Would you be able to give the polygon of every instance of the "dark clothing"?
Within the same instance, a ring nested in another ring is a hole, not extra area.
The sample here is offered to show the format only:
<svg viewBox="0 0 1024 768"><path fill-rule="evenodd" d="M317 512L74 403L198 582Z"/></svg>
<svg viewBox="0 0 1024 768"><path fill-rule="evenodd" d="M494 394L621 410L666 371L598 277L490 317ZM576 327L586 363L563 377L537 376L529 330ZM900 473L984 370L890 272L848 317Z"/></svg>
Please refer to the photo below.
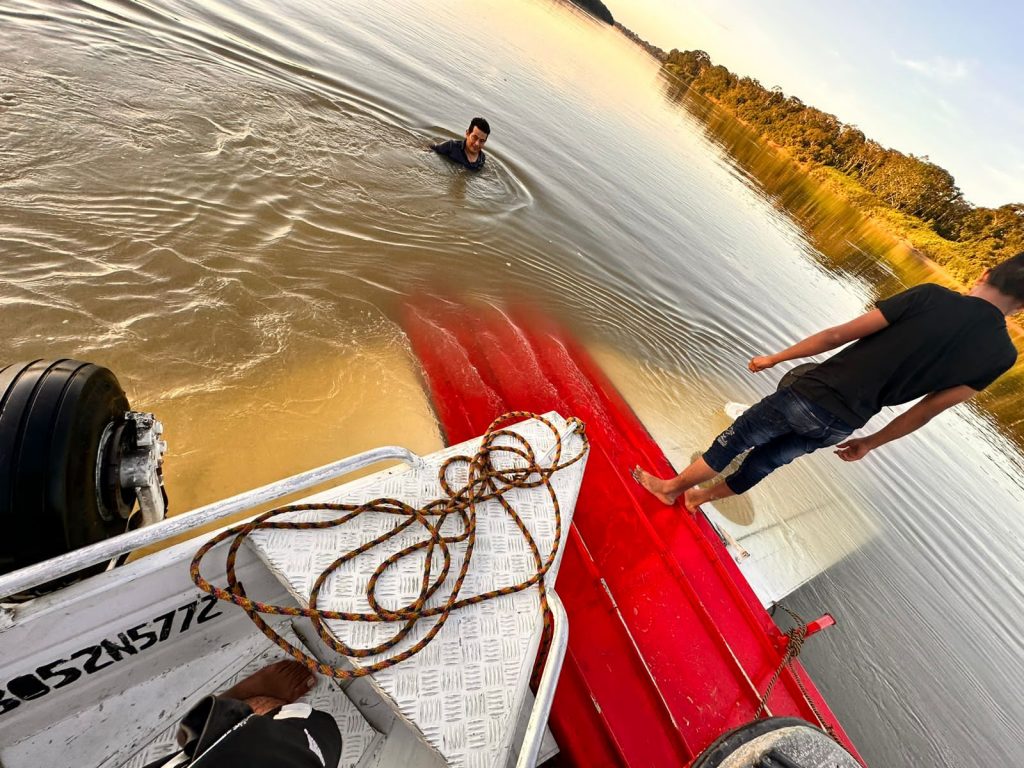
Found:
<svg viewBox="0 0 1024 768"><path fill-rule="evenodd" d="M963 295L934 284L922 284L879 302L877 306L890 325L852 344L799 378L791 385L794 391L822 407L852 427L859 428L884 407L902 404L928 394L963 385L983 390L1016 362L1017 353L1006 329L1005 317L999 309L985 299Z"/></svg>
<svg viewBox="0 0 1024 768"><path fill-rule="evenodd" d="M705 452L704 461L717 472L722 472L740 453L752 449L738 469L724 481L735 494L744 493L777 468L806 453L841 442L884 407L899 404L963 384L981 391L1012 366L1018 354L1010 339L1002 312L985 299L961 295L935 284L923 284L877 303L889 325L876 333L860 339L747 410Z"/></svg>
<svg viewBox="0 0 1024 768"><path fill-rule="evenodd" d="M337 724L330 715L300 703L282 706L264 715L254 715L248 704L239 701L208 696L188 712L182 720L178 739L186 742L182 751L151 764L146 768L237 768L337 768L341 755L341 738Z"/></svg>
<svg viewBox="0 0 1024 768"><path fill-rule="evenodd" d="M434 151L446 157L452 161L462 165L470 170L477 171L483 167L485 159L485 153L481 151L476 161L472 162L468 159L465 149L465 141L449 140L431 147Z"/></svg>
<svg viewBox="0 0 1024 768"><path fill-rule="evenodd" d="M837 444L850 435L853 429L832 414L788 388L783 388L758 402L738 417L732 426L719 435L702 457L709 466L720 474L740 453L752 449L737 471L726 478L725 483L736 494L744 493L773 471L800 456L826 446Z"/></svg>

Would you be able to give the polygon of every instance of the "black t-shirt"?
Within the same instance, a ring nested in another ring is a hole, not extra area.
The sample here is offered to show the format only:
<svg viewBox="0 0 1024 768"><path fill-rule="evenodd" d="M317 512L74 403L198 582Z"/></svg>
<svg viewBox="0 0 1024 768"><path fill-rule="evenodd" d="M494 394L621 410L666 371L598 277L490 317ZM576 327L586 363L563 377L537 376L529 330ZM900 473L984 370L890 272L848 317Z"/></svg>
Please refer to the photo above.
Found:
<svg viewBox="0 0 1024 768"><path fill-rule="evenodd" d="M792 386L793 390L825 408L854 428L859 428L884 407L901 404L931 393L962 385L978 390L984 389L1015 363L1017 354L1007 331L1003 313L991 303L981 298L964 295L934 284L922 284L879 302L877 306L889 323L887 327L848 346L795 381Z"/></svg>
<svg viewBox="0 0 1024 768"><path fill-rule="evenodd" d="M465 141L448 140L442 143L432 146L433 150L455 162L460 164L471 170L476 171L480 170L484 166L485 155L483 151L480 152L476 161L472 163L468 158L465 151Z"/></svg>

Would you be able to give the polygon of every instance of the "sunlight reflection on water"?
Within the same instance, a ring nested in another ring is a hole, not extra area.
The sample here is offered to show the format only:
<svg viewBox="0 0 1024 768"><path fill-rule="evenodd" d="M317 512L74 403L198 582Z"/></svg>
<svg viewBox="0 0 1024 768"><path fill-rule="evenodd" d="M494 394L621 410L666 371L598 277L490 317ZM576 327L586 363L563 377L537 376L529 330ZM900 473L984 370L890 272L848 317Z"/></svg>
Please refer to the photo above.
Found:
<svg viewBox="0 0 1024 768"><path fill-rule="evenodd" d="M172 447L166 474L178 510L377 444L402 443L422 452L438 446L441 436L397 318L403 301L418 292L455 293L494 304L527 298L576 332L592 349L676 462L685 462L722 428L725 401L751 402L775 387L777 372L751 377L746 359L861 312L875 299L928 276L913 262L879 265L874 237L839 211L815 234L796 226L808 194L797 179L783 179L765 193L762 159L740 157L743 138L668 99L656 63L619 35L553 3L297 2L190 3L166 0L146 8L108 0L77 7L17 0L0 11L0 101L5 153L0 164L0 347L4 361L68 354L107 364L123 379L135 406L160 412ZM1024 715L1011 682L1022 682L1021 455L990 421L964 408L860 465L842 465L825 452L779 473L730 513L737 523L807 512L789 531L795 546L828 570L794 598L807 614L830 609L842 625L808 647L807 663L866 757L877 765L1013 763ZM472 178L422 148L433 139L459 135L476 113L493 123L486 170ZM1019 382L999 395L998 403L1020 409ZM981 619L985 634L966 632Z"/></svg>

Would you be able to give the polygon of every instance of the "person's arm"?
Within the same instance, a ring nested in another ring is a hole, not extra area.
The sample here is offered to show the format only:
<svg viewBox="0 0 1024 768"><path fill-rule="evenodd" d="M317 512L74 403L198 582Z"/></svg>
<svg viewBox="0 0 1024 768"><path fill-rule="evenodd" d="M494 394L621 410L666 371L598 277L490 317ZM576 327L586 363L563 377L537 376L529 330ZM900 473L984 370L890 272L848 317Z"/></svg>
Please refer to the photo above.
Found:
<svg viewBox="0 0 1024 768"><path fill-rule="evenodd" d="M927 395L880 430L870 435L849 440L838 445L835 452L843 461L856 461L864 457L872 450L884 444L900 438L922 427L938 414L953 406L966 401L978 392L969 386L962 385Z"/></svg>
<svg viewBox="0 0 1024 768"><path fill-rule="evenodd" d="M450 156L453 146L455 142L452 140L448 140L430 145L430 149L439 154L447 156Z"/></svg>
<svg viewBox="0 0 1024 768"><path fill-rule="evenodd" d="M748 366L750 372L759 372L772 367L778 363L794 359L808 357L831 350L881 330L890 324L879 308L867 312L849 322L828 328L810 336L788 348L772 355L753 357Z"/></svg>

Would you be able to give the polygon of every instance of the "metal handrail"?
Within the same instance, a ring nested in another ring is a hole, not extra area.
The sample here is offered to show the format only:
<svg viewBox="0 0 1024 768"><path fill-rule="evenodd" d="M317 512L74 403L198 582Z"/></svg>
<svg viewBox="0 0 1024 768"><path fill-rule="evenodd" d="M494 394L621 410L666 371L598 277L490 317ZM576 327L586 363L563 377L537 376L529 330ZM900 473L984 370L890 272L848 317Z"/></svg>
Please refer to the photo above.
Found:
<svg viewBox="0 0 1024 768"><path fill-rule="evenodd" d="M336 478L383 461L397 460L415 466L422 463L422 459L410 450L397 446L388 446L374 449L265 485L134 531L123 534L0 576L0 599L19 593L137 549L164 541L212 522Z"/></svg>
<svg viewBox="0 0 1024 768"><path fill-rule="evenodd" d="M535 768L567 648L569 627L567 614L561 600L550 586L547 590L548 605L552 613L553 623L552 637L541 678L536 692L536 696L516 764L516 768Z"/></svg>

